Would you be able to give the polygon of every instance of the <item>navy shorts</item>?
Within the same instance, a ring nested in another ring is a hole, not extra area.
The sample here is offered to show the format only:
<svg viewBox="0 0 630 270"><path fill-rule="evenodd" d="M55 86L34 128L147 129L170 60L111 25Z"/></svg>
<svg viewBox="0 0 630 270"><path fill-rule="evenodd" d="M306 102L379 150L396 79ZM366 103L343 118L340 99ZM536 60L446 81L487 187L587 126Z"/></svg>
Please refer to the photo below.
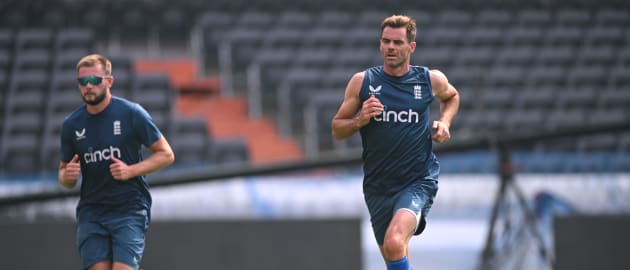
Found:
<svg viewBox="0 0 630 270"><path fill-rule="evenodd" d="M372 227L376 240L379 246L383 245L385 233L395 213L399 210L404 209L410 211L416 216L418 223L414 235L419 235L424 229L426 225L426 219L438 190L438 183L434 180L421 180L413 182L395 194L390 196L383 195L367 194L363 195L370 215Z"/></svg>
<svg viewBox="0 0 630 270"><path fill-rule="evenodd" d="M131 266L135 269L139 269L139 264L141 260L145 245L145 234L148 228L149 222L146 214L135 214L137 215L116 216L105 218L95 222L82 222L78 224L76 238L77 245L82 261L82 267L85 269L103 260L110 260L113 262L120 262Z"/></svg>

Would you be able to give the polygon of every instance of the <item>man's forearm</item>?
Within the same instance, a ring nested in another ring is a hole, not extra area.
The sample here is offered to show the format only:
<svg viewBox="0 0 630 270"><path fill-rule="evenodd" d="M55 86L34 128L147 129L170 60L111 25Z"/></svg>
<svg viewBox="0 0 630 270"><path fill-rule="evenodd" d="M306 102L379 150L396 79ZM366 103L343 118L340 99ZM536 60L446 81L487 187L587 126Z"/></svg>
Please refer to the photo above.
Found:
<svg viewBox="0 0 630 270"><path fill-rule="evenodd" d="M456 95L446 100L440 102L440 116L439 121L446 124L450 126L453 119L457 113L459 108L459 95Z"/></svg>
<svg viewBox="0 0 630 270"><path fill-rule="evenodd" d="M139 176L146 175L159 170L173 163L174 159L173 153L169 151L160 151L154 153L148 158L139 163L134 164L129 166L133 167L133 173L135 177Z"/></svg>
<svg viewBox="0 0 630 270"><path fill-rule="evenodd" d="M337 119L333 120L332 129L333 137L338 140L341 140L349 137L353 135L356 131L360 129L360 126L358 116L348 119Z"/></svg>

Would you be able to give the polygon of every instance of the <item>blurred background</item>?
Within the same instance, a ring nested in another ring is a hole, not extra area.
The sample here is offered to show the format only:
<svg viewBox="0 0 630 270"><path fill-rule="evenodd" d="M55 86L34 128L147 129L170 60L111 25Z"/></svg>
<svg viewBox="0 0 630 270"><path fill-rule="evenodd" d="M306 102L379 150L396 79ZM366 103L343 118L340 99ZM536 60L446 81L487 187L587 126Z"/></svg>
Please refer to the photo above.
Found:
<svg viewBox="0 0 630 270"><path fill-rule="evenodd" d="M451 128L452 142L435 148L442 167L440 189L424 234L411 240L410 255L414 269L630 269L630 259L621 252L630 248L630 87L630 3L622 0L530 1L504 0L379 1L337 0L303 1L185 0L0 0L0 234L3 239L0 268L43 269L46 256L68 256L69 268L78 268L78 255L74 244L73 225L78 189L65 191L56 182L60 154L59 133L64 117L82 103L76 84L76 62L87 53L101 53L113 61L114 94L142 104L173 146L176 164L148 177L153 196L153 211L144 264L145 269L252 269L331 269L385 269L372 234L362 196L361 143L358 134L344 141L333 141L329 124L342 100L345 87L352 74L383 62L378 51L381 20L393 14L411 15L418 23L417 47L411 63L442 70L461 94L461 108ZM276 263L293 251L294 267ZM32 261L34 250L44 258ZM194 236L182 236L188 229Z"/></svg>

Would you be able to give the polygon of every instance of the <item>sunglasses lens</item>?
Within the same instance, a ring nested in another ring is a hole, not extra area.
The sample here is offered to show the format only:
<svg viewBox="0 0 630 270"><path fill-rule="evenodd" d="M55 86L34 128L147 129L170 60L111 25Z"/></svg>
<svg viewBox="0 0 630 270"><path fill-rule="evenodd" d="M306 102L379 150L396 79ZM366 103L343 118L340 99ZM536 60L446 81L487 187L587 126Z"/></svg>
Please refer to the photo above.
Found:
<svg viewBox="0 0 630 270"><path fill-rule="evenodd" d="M78 78L78 82L83 86L85 86L89 83L93 85L99 85L102 81L103 78L101 77L94 76L90 76L88 77L82 77Z"/></svg>

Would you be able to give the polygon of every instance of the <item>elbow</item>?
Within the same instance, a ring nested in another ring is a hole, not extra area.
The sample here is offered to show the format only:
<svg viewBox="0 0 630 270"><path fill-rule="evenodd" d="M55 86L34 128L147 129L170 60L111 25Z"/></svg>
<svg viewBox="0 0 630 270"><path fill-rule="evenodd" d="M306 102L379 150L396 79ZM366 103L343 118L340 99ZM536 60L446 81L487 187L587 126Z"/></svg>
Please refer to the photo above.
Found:
<svg viewBox="0 0 630 270"><path fill-rule="evenodd" d="M162 166L160 167L165 167L170 165L174 163L175 159L175 156L173 151L171 150L170 151L166 151L159 153L161 154L161 158Z"/></svg>
<svg viewBox="0 0 630 270"><path fill-rule="evenodd" d="M167 165L169 165L173 164L175 160L175 156L173 152L171 150L167 155L166 159L167 163Z"/></svg>
<svg viewBox="0 0 630 270"><path fill-rule="evenodd" d="M332 130L331 134L334 139L338 141L344 139L345 137L341 135L339 131L336 127L334 121L333 122L331 126L331 130Z"/></svg>

